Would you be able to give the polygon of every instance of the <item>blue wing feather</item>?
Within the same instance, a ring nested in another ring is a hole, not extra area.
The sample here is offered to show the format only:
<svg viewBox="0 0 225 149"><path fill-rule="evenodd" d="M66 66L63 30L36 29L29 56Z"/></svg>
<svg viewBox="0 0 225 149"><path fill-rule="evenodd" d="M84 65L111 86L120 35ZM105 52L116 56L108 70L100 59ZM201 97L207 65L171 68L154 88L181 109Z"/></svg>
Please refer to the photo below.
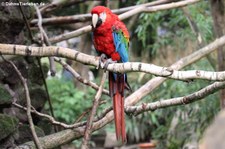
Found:
<svg viewBox="0 0 225 149"><path fill-rule="evenodd" d="M127 47L128 49L127 45L126 40L122 33L122 31L118 31L114 30L112 34L113 34L113 38L115 47L116 48L116 52L118 52L121 58L121 61L124 63L129 61L128 54L127 49L128 51Z"/></svg>

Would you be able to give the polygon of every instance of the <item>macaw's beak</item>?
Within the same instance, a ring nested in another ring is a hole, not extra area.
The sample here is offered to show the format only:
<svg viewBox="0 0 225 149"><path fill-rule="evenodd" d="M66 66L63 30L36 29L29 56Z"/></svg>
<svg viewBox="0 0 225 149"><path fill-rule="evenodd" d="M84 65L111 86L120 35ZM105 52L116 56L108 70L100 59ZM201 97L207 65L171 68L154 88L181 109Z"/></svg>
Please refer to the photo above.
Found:
<svg viewBox="0 0 225 149"><path fill-rule="evenodd" d="M93 14L92 17L92 24L93 28L96 28L102 24L102 21L97 14Z"/></svg>
<svg viewBox="0 0 225 149"><path fill-rule="evenodd" d="M92 17L92 24L93 28L97 28L96 27L98 20L98 15L97 14L93 14Z"/></svg>

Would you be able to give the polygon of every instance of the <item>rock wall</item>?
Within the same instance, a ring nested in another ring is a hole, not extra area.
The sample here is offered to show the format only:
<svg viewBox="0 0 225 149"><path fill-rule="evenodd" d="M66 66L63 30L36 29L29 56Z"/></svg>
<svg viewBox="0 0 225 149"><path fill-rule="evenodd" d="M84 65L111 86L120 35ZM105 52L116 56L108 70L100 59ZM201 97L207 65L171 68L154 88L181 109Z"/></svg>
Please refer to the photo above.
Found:
<svg viewBox="0 0 225 149"><path fill-rule="evenodd" d="M31 133L29 127L27 119L26 112L17 108L12 106L12 102L16 102L26 107L26 101L23 87L19 78L12 66L5 62L0 58L0 123L0 149L9 148L13 148L17 146L15 145L21 144L32 139ZM21 44L26 45L30 44L30 40L28 36L24 21L18 6L6 6L0 5L0 43ZM40 67L37 62L37 58L19 57L14 57L12 60L18 68L22 74L28 81L29 92L30 92L32 106L36 108L38 111L42 111L47 98L46 90L43 87L43 78ZM34 114L33 119L35 125L38 136L43 136L47 133L51 133L51 127L48 127L48 130L44 130L43 126L47 126L46 122L42 121L38 116L37 118ZM21 6L28 20L31 19L33 11L30 7ZM42 66L45 76L46 76L48 70L47 66ZM15 0L11 0L11 2L18 2ZM3 0L0 2L9 1L7 0Z"/></svg>

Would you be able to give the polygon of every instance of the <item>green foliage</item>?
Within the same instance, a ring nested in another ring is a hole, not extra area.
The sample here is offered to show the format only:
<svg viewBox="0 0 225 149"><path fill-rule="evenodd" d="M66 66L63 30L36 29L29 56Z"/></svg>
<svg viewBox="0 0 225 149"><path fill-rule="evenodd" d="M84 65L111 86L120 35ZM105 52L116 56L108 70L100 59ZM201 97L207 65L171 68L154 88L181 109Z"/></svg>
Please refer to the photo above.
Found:
<svg viewBox="0 0 225 149"><path fill-rule="evenodd" d="M162 11L155 13L142 13L139 17L138 24L135 29L134 36L137 36L139 41L141 41L142 57L144 56L150 58L156 55L157 50L165 46L169 45L173 46L174 44L179 42L183 46L187 39L192 39L193 41L197 39L197 35L193 32L184 13L182 9L171 9L173 10ZM193 5L187 7L187 10L192 20L193 20L202 36L204 42L210 41L212 38L212 19L210 15L209 9L209 5L207 1L203 1L203 2ZM178 40L175 40L175 37L179 37ZM140 50L140 46L138 49L132 49L135 50Z"/></svg>
<svg viewBox="0 0 225 149"><path fill-rule="evenodd" d="M145 50L144 52L148 52L150 56L151 54L153 57L159 48L173 43L173 37L179 34L181 34L180 32L184 29L188 27L188 23L184 15L183 14L182 10L178 9L172 9L174 10L167 11L163 11L156 13L152 14L146 13L141 14L139 18L139 24L136 29L135 32L136 33L138 38L142 43L143 47Z"/></svg>
<svg viewBox="0 0 225 149"><path fill-rule="evenodd" d="M94 96L94 90L81 91L75 88L72 82L68 82L57 79L48 79L47 81L50 95L53 105L54 113L57 119L64 122L71 123L75 121L81 114L83 112L87 110L87 108L91 107L92 103L92 100ZM47 104L46 106L47 110L49 108Z"/></svg>

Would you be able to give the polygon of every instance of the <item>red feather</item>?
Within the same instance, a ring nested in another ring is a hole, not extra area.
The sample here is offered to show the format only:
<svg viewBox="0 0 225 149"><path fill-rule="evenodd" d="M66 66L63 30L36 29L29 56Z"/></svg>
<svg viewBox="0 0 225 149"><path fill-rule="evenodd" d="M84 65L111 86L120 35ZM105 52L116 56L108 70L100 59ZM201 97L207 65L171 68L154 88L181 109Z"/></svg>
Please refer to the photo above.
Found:
<svg viewBox="0 0 225 149"><path fill-rule="evenodd" d="M122 140L122 142L126 142L126 138L125 123L124 106L124 86L125 88L124 74L115 74L111 73L113 72L109 72L109 87L110 95L113 99L113 105L114 115L116 131L116 136L118 140ZM116 79L115 80L115 76L113 75L116 75Z"/></svg>

